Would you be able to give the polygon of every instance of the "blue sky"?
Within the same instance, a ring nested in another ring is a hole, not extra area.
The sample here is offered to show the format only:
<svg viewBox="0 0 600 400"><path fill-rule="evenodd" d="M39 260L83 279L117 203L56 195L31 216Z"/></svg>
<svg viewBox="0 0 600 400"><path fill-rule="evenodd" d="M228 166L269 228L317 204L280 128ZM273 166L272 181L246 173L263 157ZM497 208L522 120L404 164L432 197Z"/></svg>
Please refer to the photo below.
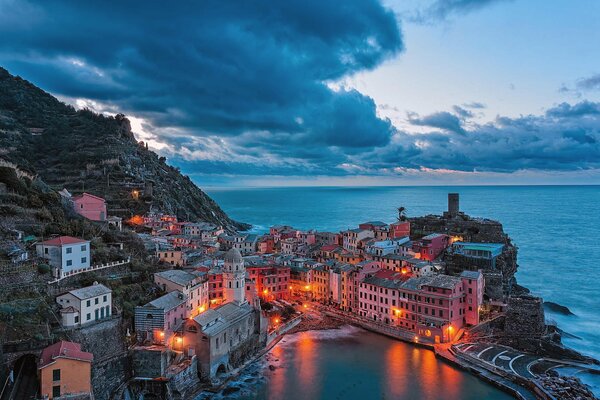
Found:
<svg viewBox="0 0 600 400"><path fill-rule="evenodd" d="M0 65L70 103L110 114L124 112L131 118L136 135L202 186L493 184L600 184L600 1L483 0L397 0L299 1L179 2L176 7L138 1L107 7L103 2L53 2L0 0Z"/></svg>

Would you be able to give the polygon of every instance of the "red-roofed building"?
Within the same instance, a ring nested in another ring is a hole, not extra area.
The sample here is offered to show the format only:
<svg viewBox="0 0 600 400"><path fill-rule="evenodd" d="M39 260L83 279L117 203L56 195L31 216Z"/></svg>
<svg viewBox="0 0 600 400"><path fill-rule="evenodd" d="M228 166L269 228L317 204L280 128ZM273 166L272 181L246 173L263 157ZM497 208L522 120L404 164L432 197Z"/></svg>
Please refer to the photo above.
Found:
<svg viewBox="0 0 600 400"><path fill-rule="evenodd" d="M40 394L42 398L52 399L68 395L84 395L92 393L91 378L91 366L93 359L93 354L81 350L81 344L64 341L60 341L46 348L42 351L38 366L38 372L40 383Z"/></svg>
<svg viewBox="0 0 600 400"><path fill-rule="evenodd" d="M83 194L72 197L74 211L80 215L90 220L97 221L105 221L107 217L107 208L105 199L84 192Z"/></svg>
<svg viewBox="0 0 600 400"><path fill-rule="evenodd" d="M65 276L71 271L81 269L85 269L90 267L90 241L68 236L62 236L51 239L42 242L36 243L36 250L37 256L46 259L51 266L54 267L54 277L61 278Z"/></svg>

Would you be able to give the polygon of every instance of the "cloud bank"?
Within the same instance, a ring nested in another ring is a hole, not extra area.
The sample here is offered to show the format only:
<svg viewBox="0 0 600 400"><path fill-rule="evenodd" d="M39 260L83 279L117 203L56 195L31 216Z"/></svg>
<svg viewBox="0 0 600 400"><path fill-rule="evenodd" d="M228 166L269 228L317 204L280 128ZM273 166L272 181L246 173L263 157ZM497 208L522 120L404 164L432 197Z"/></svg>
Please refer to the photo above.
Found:
<svg viewBox="0 0 600 400"><path fill-rule="evenodd" d="M108 6L105 2L27 1L0 0L0 58L7 69L58 95L82 104L99 104L107 110L121 110L138 118L145 138L191 176L330 176L405 176L417 171L513 173L524 170L555 171L580 171L600 168L600 104L588 101L558 104L542 114L511 118L499 116L487 124L477 124L473 116L486 105L474 102L427 115L408 114L403 131L381 116L373 99L351 88L339 87L338 83L359 72L370 70L399 55L405 47L397 18L376 0L320 1L229 1L178 2L168 6L153 2L120 2ZM438 19L474 10L494 2L455 0L431 3L428 14ZM594 88L595 80L579 83Z"/></svg>

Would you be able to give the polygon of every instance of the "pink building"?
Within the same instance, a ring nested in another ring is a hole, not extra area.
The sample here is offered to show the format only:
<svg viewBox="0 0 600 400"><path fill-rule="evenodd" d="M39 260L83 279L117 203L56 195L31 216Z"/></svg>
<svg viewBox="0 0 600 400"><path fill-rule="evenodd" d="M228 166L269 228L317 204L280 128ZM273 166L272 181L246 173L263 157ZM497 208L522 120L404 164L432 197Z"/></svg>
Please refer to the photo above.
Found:
<svg viewBox="0 0 600 400"><path fill-rule="evenodd" d="M408 221L399 221L390 225L390 239L394 239L399 238L406 236L410 236L410 222Z"/></svg>
<svg viewBox="0 0 600 400"><path fill-rule="evenodd" d="M450 244L450 237L445 234L431 234L424 237L419 241L415 241L413 244L413 250L415 253L415 257L425 260L432 261L436 259Z"/></svg>
<svg viewBox="0 0 600 400"><path fill-rule="evenodd" d="M480 322L479 315L479 307L483 302L484 277L481 271L463 271L460 276L462 280L466 296L466 301L465 320L467 325L475 325Z"/></svg>
<svg viewBox="0 0 600 400"><path fill-rule="evenodd" d="M107 211L106 202L103 198L86 193L72 197L74 211L80 215L90 220L97 221L105 221L107 217Z"/></svg>
<svg viewBox="0 0 600 400"><path fill-rule="evenodd" d="M483 277L478 275L459 277L440 275L407 278L400 273L389 270L381 270L364 278L359 287L359 315L374 321L404 329L416 335L414 339L434 343L447 342L452 340L462 327L479 322L478 311L482 302L483 284Z"/></svg>
<svg viewBox="0 0 600 400"><path fill-rule="evenodd" d="M189 315L187 304L187 296L178 291L173 291L161 297L148 303L143 306L135 308L135 330L138 334L152 337L155 343L168 344L173 337L175 332Z"/></svg>

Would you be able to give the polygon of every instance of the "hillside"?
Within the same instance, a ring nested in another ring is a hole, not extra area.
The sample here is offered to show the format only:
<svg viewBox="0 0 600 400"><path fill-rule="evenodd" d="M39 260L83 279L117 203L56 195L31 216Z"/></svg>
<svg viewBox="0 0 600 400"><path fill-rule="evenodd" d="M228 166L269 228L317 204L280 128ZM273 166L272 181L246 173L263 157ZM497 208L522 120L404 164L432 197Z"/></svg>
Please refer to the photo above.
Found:
<svg viewBox="0 0 600 400"><path fill-rule="evenodd" d="M164 158L151 151L142 143L136 141L127 118L120 114L114 117L100 115L88 110L77 110L63 103L26 80L13 76L0 66L0 159L15 164L19 169L36 175L54 190L66 188L72 193L89 192L106 198L109 205L109 214L128 218L136 214L142 214L151 208L176 215L182 219L192 221L202 220L220 224L231 230L249 228L246 224L231 220L216 203L176 168L169 166Z"/></svg>

